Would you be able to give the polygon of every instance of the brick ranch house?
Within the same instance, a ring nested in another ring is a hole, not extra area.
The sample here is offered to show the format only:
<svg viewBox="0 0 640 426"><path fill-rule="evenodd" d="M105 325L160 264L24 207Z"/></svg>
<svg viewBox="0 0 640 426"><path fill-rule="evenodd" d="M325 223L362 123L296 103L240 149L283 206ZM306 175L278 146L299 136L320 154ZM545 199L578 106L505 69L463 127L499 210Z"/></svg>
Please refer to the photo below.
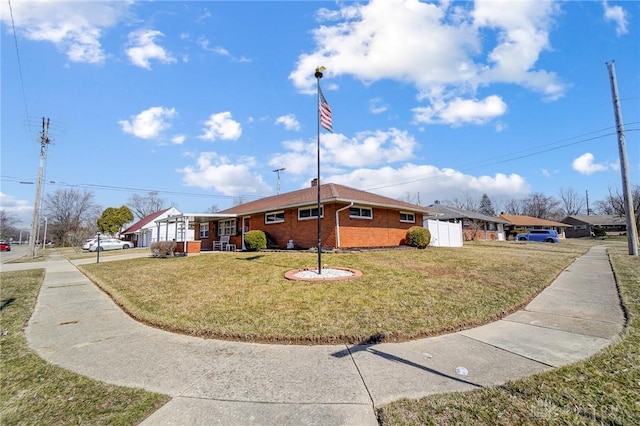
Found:
<svg viewBox="0 0 640 426"><path fill-rule="evenodd" d="M183 221L187 229L193 225L195 237L200 243L200 250L213 250L214 242L225 236L229 236L229 243L234 244L239 248L243 247L244 233L250 230L263 230L274 247L304 249L318 246L318 189L320 193L321 239L322 247L343 248L389 247L403 244L408 229L413 226L422 226L424 217L434 215L428 208L340 185L331 183L316 186L314 178L311 187L244 203L214 214L186 215L164 219L163 221Z"/></svg>
<svg viewBox="0 0 640 426"><path fill-rule="evenodd" d="M621 235L626 234L626 221L625 217L614 215L570 215L562 219L561 222L567 224L566 234L567 238L590 237L594 235L594 228L602 228L608 235Z"/></svg>
<svg viewBox="0 0 640 426"><path fill-rule="evenodd" d="M515 239L518 234L527 232L531 230L548 229L556 231L561 239L566 238L565 230L569 225L559 222L523 215L514 215L501 213L499 217L511 223L505 226L506 239Z"/></svg>

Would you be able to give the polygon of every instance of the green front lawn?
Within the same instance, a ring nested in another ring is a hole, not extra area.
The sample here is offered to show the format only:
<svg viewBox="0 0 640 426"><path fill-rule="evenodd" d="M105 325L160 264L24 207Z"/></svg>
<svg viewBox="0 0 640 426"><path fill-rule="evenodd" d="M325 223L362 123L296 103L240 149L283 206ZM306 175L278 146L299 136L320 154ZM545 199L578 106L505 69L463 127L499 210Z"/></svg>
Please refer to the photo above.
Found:
<svg viewBox="0 0 640 426"><path fill-rule="evenodd" d="M44 269L0 273L1 284L0 293L1 297L0 320L1 327L0 342L0 425L99 425L103 424L124 425L138 424L167 401L168 397L141 390L103 384L47 363L29 348L24 337L23 329L29 320L44 274Z"/></svg>
<svg viewBox="0 0 640 426"><path fill-rule="evenodd" d="M166 259L144 258L84 265L80 268L129 313L140 321L173 331L206 337L269 342L316 343L398 341L439 334L487 323L520 308L543 289L577 257L588 250L591 241L564 241L560 244L528 244L501 242L468 244L463 248L433 248L323 254L323 265L358 269L365 275L359 280L324 282L287 281L283 275L289 270L317 265L317 254L305 252L204 253L198 256Z"/></svg>
<svg viewBox="0 0 640 426"><path fill-rule="evenodd" d="M473 392L437 395L417 400L403 400L392 403L379 410L379 417L382 425L509 425L640 425L640 261L637 257L629 256L626 245L619 244L609 248L613 266L624 306L628 316L628 324L619 341L587 360L548 372Z"/></svg>

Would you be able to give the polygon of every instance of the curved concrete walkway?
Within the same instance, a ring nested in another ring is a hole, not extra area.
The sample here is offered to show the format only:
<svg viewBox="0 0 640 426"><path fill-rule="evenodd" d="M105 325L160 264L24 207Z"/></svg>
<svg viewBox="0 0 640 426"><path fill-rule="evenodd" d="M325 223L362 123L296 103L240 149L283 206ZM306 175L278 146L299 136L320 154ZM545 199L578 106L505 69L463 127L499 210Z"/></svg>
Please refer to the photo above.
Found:
<svg viewBox="0 0 640 426"><path fill-rule="evenodd" d="M416 398L435 393L470 390L533 374L589 357L615 341L624 326L625 320L605 247L594 247L559 275L555 281L523 310L491 324L457 333L399 344L298 346L239 343L204 339L169 333L140 324L124 313L68 261L54 258L46 264L46 276L32 317L26 330L28 344L45 360L94 379L125 386L142 388L170 395L173 399L147 419L143 425L274 425L376 425L375 408L403 397ZM3 265L3 270L11 270L11 265Z"/></svg>

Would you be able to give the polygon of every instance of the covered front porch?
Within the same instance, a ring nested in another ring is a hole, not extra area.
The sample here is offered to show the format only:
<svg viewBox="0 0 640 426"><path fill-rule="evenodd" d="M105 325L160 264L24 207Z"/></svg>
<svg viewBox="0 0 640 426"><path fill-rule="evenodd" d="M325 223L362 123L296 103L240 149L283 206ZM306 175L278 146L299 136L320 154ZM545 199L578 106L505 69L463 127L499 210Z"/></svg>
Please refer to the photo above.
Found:
<svg viewBox="0 0 640 426"><path fill-rule="evenodd" d="M227 250L241 248L243 239L235 236L225 238L218 235L214 224L221 220L236 220L236 214L198 213L185 213L164 218L155 221L158 228L158 241L176 241L176 253L196 254L202 251ZM169 232L170 224L175 224L175 226L171 227L174 231L173 235ZM192 229L195 232L185 232ZM193 234L193 239L188 236Z"/></svg>

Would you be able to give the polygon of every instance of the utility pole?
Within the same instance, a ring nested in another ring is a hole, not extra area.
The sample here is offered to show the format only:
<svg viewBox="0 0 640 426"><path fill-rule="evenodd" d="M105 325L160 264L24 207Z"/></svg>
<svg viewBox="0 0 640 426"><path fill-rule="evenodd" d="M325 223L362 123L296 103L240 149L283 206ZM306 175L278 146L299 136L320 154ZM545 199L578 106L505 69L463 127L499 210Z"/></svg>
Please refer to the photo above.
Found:
<svg viewBox="0 0 640 426"><path fill-rule="evenodd" d="M587 215L590 215L589 200L588 191L589 190L585 191L586 195L586 203Z"/></svg>
<svg viewBox="0 0 640 426"><path fill-rule="evenodd" d="M48 134L49 119L42 118L42 131L40 137L41 148L40 155L38 174L36 185L36 190L31 227L31 232L29 238L29 247L32 258L36 258L37 251L36 236L38 235L40 206L45 162L47 146L50 142Z"/></svg>
<svg viewBox="0 0 640 426"><path fill-rule="evenodd" d="M286 168L279 168L272 171L277 173L277 193L279 196L281 187L280 182L280 173L286 170Z"/></svg>
<svg viewBox="0 0 640 426"><path fill-rule="evenodd" d="M631 187L628 172L628 163L626 153L625 139L622 116L619 100L617 84L615 73L614 61L606 64L609 72L615 118L617 130L619 152L621 169L623 193L628 242L628 247L629 255L638 256L638 235L633 204L631 197Z"/></svg>

